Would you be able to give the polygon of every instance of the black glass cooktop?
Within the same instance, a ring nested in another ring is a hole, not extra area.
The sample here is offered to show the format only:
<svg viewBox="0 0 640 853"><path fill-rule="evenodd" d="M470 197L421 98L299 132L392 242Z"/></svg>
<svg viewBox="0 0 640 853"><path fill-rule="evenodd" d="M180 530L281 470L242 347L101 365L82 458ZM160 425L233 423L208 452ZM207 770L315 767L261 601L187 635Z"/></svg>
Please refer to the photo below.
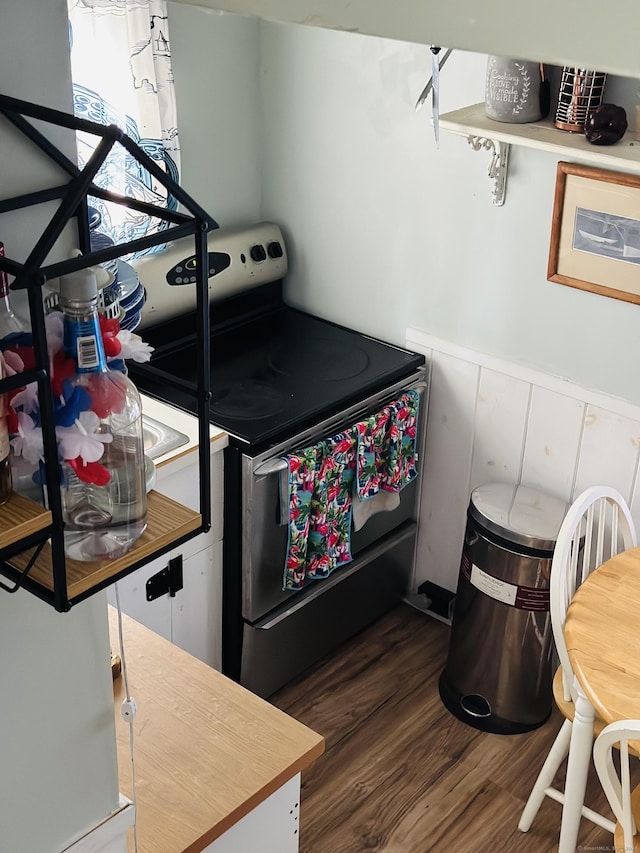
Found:
<svg viewBox="0 0 640 853"><path fill-rule="evenodd" d="M289 307L283 301L279 282L211 307L211 422L229 433L238 443L260 449L283 440L400 379L411 374L425 362L424 357ZM191 314L142 330L141 336L155 348L148 371L145 365L130 364L130 376L141 390L189 411L195 411L196 363L195 317ZM162 380L167 374L180 379L179 389Z"/></svg>

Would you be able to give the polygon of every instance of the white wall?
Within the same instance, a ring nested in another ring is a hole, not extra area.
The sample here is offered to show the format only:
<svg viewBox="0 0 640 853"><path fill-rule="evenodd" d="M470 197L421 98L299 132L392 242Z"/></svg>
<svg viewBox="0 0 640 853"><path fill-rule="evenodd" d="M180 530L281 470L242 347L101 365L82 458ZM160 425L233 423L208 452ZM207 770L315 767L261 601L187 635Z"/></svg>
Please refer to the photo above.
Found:
<svg viewBox="0 0 640 853"><path fill-rule="evenodd" d="M442 133L437 151L430 125L430 105L416 114L413 106L430 73L430 51L424 46L295 25L261 24L263 132L263 215L282 223L293 259L286 289L291 303L402 345L408 324L444 339L571 379L581 385L640 403L640 384L636 380L636 365L640 358L640 307L580 291L545 280L557 159L541 152L512 148L506 206L497 209L491 202L487 154L473 152L463 138ZM441 74L441 111L483 100L485 56L455 52Z"/></svg>
<svg viewBox="0 0 640 853"><path fill-rule="evenodd" d="M0 589L0 675L2 682L0 709L0 729L2 736L0 775L0 850L7 853L58 853L68 842L106 817L118 807L118 784L109 644L105 593L101 593L61 615L23 590L11 596Z"/></svg>
<svg viewBox="0 0 640 853"><path fill-rule="evenodd" d="M260 66L259 21L177 3L168 2L173 71L175 81L181 151L181 185L223 227L232 227L258 221L260 217L260 154L261 150L259 80Z"/></svg>
<svg viewBox="0 0 640 853"><path fill-rule="evenodd" d="M446 340L533 367L633 402L640 402L634 367L640 357L640 337L635 333L640 307L546 281L546 272L557 157L512 146L506 204L501 209L492 205L486 152L473 152L465 139L441 132L439 149L435 147L428 103L416 114L415 101L431 73L431 54L426 46L297 25L266 23L171 1L169 10L183 155L184 187L224 226L271 218L282 225L291 255L286 297L292 304L402 345L408 324ZM486 56L454 51L441 75L441 112L483 100ZM609 79L606 98L632 108L638 82Z"/></svg>
<svg viewBox="0 0 640 853"><path fill-rule="evenodd" d="M11 595L0 589L0 728L3 740L0 750L0 850L12 853L51 853L62 849L72 839L118 808L118 793L113 706L105 596L101 594L61 615L23 590ZM9 2L1 0L0 63L0 92L69 112L71 107L66 5L65 0ZM18 137L5 120L0 117L0 197L53 185L60 177L23 137ZM26 211L0 216L0 239L5 242L8 256L23 260L39 235L40 218ZM73 138L69 136L65 151L73 157ZM63 145L63 135L54 132L52 138Z"/></svg>

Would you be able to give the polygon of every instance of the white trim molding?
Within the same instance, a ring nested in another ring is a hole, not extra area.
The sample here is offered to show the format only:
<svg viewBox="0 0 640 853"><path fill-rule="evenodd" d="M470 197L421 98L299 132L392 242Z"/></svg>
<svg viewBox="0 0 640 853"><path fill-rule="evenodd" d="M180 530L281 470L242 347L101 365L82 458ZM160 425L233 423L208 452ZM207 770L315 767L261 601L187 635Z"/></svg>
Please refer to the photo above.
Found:
<svg viewBox="0 0 640 853"><path fill-rule="evenodd" d="M83 834L69 845L64 848L59 853L127 853L127 833L134 824L135 820L135 809L132 802L120 793L120 804L118 809L90 830Z"/></svg>

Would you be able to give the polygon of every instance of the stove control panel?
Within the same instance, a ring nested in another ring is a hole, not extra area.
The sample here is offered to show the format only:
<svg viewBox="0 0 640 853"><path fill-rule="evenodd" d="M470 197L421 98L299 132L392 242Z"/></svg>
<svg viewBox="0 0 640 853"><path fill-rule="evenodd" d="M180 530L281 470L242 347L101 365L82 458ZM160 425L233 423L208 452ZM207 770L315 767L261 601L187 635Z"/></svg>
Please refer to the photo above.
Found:
<svg viewBox="0 0 640 853"><path fill-rule="evenodd" d="M216 230L208 233L208 289L210 302L284 277L288 268L287 253L282 233L278 225L270 222L262 222L248 227ZM142 314L141 328L196 309L196 260L194 254L194 237L188 237L170 243L163 252L136 260L132 263L146 292L146 299Z"/></svg>

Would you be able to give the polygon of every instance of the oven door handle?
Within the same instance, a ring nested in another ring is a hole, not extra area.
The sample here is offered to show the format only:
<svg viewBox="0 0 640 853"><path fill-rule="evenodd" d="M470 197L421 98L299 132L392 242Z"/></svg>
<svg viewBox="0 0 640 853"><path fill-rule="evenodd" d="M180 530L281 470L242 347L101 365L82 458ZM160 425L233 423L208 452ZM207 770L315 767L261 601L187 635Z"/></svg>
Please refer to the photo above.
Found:
<svg viewBox="0 0 640 853"><path fill-rule="evenodd" d="M257 466L254 472L254 476L268 476L274 474L278 474L280 479L279 492L280 496L279 505L279 513L278 524L281 526L287 526L290 520L289 513L289 506L286 497L288 490L288 475L289 467L286 459L275 457Z"/></svg>
<svg viewBox="0 0 640 853"><path fill-rule="evenodd" d="M254 476L267 476L271 474L287 471L288 467L288 463L286 459L282 458L273 458L261 464L254 470Z"/></svg>

